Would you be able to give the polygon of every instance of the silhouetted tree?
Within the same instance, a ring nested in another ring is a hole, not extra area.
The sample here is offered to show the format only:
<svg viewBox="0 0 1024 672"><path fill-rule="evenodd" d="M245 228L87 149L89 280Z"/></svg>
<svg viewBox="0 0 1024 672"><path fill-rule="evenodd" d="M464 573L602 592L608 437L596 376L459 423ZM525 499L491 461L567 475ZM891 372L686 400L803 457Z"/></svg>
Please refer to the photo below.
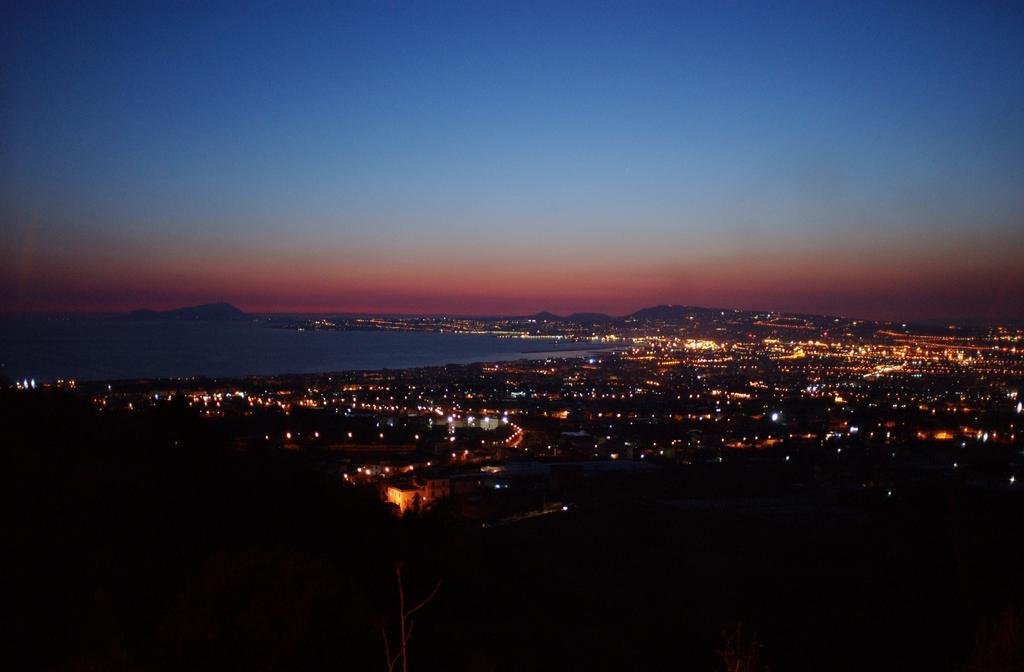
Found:
<svg viewBox="0 0 1024 672"><path fill-rule="evenodd" d="M742 624L738 624L735 629L727 638L723 649L719 652L725 672L754 672L759 668L758 663L763 645L757 638L756 634L745 632Z"/></svg>
<svg viewBox="0 0 1024 672"><path fill-rule="evenodd" d="M392 655L391 647L386 627L382 626L381 630L386 658L388 672L392 672L400 660L402 672L408 672L408 644L413 630L414 622L411 617L418 611L424 607L436 596L441 584L436 584L433 590L427 597L411 608L406 608L405 590L401 570L402 564L396 561L394 565L398 590L399 608L399 636L397 652Z"/></svg>

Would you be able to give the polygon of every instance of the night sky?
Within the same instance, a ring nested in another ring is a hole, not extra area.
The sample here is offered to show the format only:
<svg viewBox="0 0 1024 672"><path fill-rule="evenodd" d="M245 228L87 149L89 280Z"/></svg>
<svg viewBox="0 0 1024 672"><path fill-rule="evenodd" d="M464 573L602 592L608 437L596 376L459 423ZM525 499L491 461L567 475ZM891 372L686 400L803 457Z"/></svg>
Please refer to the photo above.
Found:
<svg viewBox="0 0 1024 672"><path fill-rule="evenodd" d="M381 2L340 7L307 3L7 3L0 24L0 309L106 311L227 300L249 311L355 311L484 314L596 311L620 314L658 303L818 312L893 319L1024 318L1024 3L718 2L703 3Z"/></svg>

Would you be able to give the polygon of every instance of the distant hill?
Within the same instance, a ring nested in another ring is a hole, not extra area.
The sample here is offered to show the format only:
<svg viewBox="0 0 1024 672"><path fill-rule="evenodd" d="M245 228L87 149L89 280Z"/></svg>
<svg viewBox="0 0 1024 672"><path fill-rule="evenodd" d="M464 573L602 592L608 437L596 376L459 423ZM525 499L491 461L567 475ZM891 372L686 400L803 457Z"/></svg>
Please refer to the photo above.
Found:
<svg viewBox="0 0 1024 672"><path fill-rule="evenodd" d="M564 317L545 311L533 315L529 317L539 322L562 322L585 323L612 322L617 318L601 313L575 313Z"/></svg>
<svg viewBox="0 0 1024 672"><path fill-rule="evenodd" d="M609 315L602 313L576 313L563 317L547 311L540 312L529 317L539 322L569 322L583 324L605 323L631 319L641 321L673 322L686 319L691 315L706 315L712 313L718 313L720 309L693 306L671 305L666 304L641 309L633 313L619 317Z"/></svg>
<svg viewBox="0 0 1024 672"><path fill-rule="evenodd" d="M240 320L249 319L248 315L229 303L223 302L213 303L175 309L167 311L156 311L145 309L136 310L122 316L127 319L142 320L173 320L218 321Z"/></svg>
<svg viewBox="0 0 1024 672"><path fill-rule="evenodd" d="M565 321L580 323L600 323L611 322L615 320L613 317L602 313L575 313L565 317Z"/></svg>
<svg viewBox="0 0 1024 672"><path fill-rule="evenodd" d="M625 317L628 319L657 321L668 322L684 319L690 315L695 314L705 314L717 312L715 309L700 307L676 305L660 305L658 306L644 308Z"/></svg>

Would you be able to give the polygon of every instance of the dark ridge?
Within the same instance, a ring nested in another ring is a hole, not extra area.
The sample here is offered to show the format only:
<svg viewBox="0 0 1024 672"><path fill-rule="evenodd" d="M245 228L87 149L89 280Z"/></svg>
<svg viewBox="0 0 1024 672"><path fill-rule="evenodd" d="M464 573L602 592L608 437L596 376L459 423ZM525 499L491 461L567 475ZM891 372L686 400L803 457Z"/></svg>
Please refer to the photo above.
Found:
<svg viewBox="0 0 1024 672"><path fill-rule="evenodd" d="M660 305L641 309L627 316L627 319L668 321L681 319L693 315L704 315L715 312L720 312L715 309L702 307L675 305Z"/></svg>
<svg viewBox="0 0 1024 672"><path fill-rule="evenodd" d="M574 313L565 318L565 320L570 322L593 323L600 323L611 322L615 320L613 317L602 313Z"/></svg>
<svg viewBox="0 0 1024 672"><path fill-rule="evenodd" d="M223 302L212 303L180 308L167 311L155 311L147 309L135 310L123 316L128 319L143 320L151 320L155 319L168 320L224 321L249 319L248 315L229 303Z"/></svg>

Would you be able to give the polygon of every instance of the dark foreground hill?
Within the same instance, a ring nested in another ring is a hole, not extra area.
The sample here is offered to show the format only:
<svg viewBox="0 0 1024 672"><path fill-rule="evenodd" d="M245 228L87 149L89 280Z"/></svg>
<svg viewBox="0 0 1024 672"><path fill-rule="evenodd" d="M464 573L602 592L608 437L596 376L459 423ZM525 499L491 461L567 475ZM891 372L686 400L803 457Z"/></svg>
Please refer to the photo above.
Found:
<svg viewBox="0 0 1024 672"><path fill-rule="evenodd" d="M384 670L381 626L393 626L396 592L392 561L403 560L407 597L417 601L442 582L436 599L416 614L409 670L723 670L721 656L739 627L759 663L743 670L1013 670L1024 648L1021 514L1019 500L991 502L967 493L920 488L887 505L883 515L756 519L729 512L688 511L657 504L664 482L609 483L589 508L485 530L439 515L401 520L388 514L374 490L356 490L320 468L315 455L233 451L230 427L202 419L184 402L139 414L99 413L84 399L47 393L0 393L4 490L7 669L202 670Z"/></svg>

